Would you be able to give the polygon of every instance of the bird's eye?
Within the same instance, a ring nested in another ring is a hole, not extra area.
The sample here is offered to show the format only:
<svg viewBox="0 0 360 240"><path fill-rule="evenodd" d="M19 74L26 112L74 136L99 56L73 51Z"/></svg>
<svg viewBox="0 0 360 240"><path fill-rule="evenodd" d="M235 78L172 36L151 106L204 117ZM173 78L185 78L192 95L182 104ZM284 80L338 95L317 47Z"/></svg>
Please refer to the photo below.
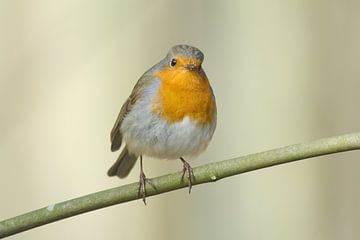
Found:
<svg viewBox="0 0 360 240"><path fill-rule="evenodd" d="M170 63L170 66L173 67L177 64L175 63L177 63L175 58L173 58Z"/></svg>

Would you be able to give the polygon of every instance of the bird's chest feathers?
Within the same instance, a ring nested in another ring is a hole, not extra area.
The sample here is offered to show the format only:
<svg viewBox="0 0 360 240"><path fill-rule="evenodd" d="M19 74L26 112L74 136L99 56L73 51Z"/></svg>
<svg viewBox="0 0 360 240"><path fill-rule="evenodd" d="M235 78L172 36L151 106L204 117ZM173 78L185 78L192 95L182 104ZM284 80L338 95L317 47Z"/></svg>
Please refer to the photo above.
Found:
<svg viewBox="0 0 360 240"><path fill-rule="evenodd" d="M180 121L184 119L184 117L188 117L198 123L203 124L211 123L212 122L215 109L215 105L209 83L206 77L195 71L190 71L183 69L176 70L170 69L164 69L154 73L154 75L160 79L161 83L156 96L153 99L152 108L152 112L162 116L166 121L171 123Z"/></svg>

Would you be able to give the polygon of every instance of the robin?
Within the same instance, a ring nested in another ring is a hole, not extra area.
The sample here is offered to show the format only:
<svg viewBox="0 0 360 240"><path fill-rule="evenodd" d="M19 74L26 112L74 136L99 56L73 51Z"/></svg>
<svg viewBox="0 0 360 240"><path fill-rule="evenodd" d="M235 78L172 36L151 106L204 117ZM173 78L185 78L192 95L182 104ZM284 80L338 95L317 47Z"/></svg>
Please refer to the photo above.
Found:
<svg viewBox="0 0 360 240"><path fill-rule="evenodd" d="M125 146L117 160L108 171L108 176L117 176L125 179L140 156L140 167L139 194L146 205L146 183L153 184L145 175L143 169L143 155L163 159L180 159L183 164L183 172L181 178L182 182L187 174L190 194L193 180L192 168L184 158L195 156L204 151L212 138L216 125L216 106L214 94L202 66L204 55L199 49L186 45L176 45L170 49L166 57L143 74L134 87L131 94L122 107L111 132L111 151L119 150L123 142Z"/></svg>

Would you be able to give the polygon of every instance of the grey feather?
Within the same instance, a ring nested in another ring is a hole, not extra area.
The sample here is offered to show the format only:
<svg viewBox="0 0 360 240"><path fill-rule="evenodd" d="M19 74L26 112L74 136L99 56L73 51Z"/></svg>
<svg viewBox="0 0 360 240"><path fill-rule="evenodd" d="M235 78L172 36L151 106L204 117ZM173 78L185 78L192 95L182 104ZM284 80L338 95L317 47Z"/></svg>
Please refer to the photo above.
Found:
<svg viewBox="0 0 360 240"><path fill-rule="evenodd" d="M138 101L141 97L145 89L154 82L153 76L152 76L150 71L148 71L140 78L133 89L131 94L121 108L115 123L111 131L111 151L116 151L120 149L122 143L122 139L123 137L120 128L123 121L127 115ZM153 70L159 68L160 63L159 63L152 68Z"/></svg>
<svg viewBox="0 0 360 240"><path fill-rule="evenodd" d="M138 156L129 153L127 148L125 147L119 156L117 160L107 172L108 176L117 176L121 178L125 178L129 173L134 166L138 157Z"/></svg>

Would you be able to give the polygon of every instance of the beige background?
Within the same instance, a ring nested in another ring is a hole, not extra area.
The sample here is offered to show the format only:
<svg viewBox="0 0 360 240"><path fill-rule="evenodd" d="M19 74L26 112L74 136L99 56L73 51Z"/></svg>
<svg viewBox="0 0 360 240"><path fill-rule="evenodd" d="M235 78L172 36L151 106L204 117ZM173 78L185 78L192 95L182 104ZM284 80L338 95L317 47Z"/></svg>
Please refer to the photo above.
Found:
<svg viewBox="0 0 360 240"><path fill-rule="evenodd" d="M143 72L163 57L172 45L180 43L195 45L205 52L204 67L211 81L217 98L218 110L218 128L207 151L192 162L194 166L295 143L359 130L360 48L360 1L287 1L283 0L267 1L256 0L230 1L88 1L81 0L53 1L38 0L28 1L2 0L0 7L0 219L8 218L43 206L138 180L138 168L125 180L106 177L106 171L118 155L110 152L109 134L120 107ZM354 152L319 158L244 174L212 184L196 186L190 196L183 190L149 198L146 207L139 201L116 206L79 216L16 235L13 239L237 239L360 239L360 172L359 153ZM162 161L145 158L145 168L148 176L156 176L181 169L180 161Z"/></svg>

